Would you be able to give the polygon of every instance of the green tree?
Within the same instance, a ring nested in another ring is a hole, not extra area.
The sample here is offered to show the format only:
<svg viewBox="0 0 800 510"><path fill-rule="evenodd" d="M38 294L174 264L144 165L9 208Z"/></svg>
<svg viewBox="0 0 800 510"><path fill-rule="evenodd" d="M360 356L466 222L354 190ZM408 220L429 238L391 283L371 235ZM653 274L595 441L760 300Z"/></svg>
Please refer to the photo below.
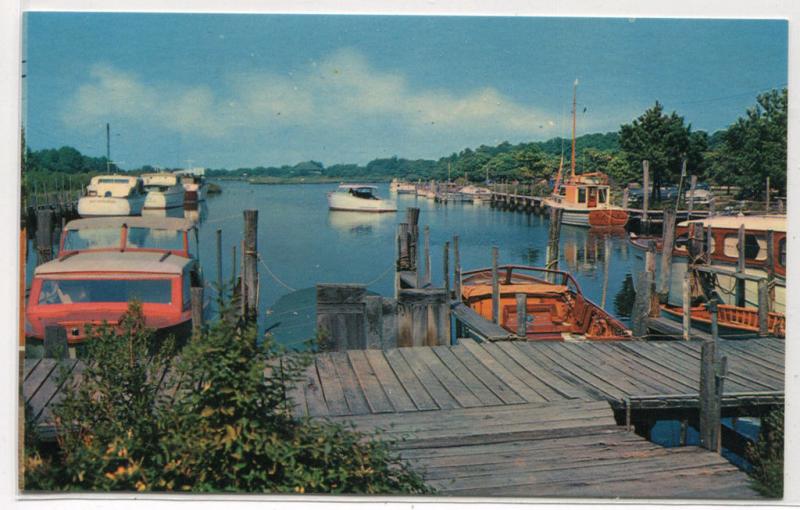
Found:
<svg viewBox="0 0 800 510"><path fill-rule="evenodd" d="M783 409L779 408L763 418L757 443L748 445L746 452L746 456L753 466L750 475L753 481L754 488L764 496L780 499L783 495L784 435L784 414Z"/></svg>
<svg viewBox="0 0 800 510"><path fill-rule="evenodd" d="M693 168L701 165L701 154L690 150L692 145L691 126L684 123L684 119L675 112L668 115L664 113L663 107L657 100L655 105L630 124L622 125L619 132L619 144L632 173L641 168L643 159L649 161L652 183L652 194L654 198L660 198L660 187L670 182L674 182L679 175L684 157L689 158L688 165Z"/></svg>
<svg viewBox="0 0 800 510"><path fill-rule="evenodd" d="M771 187L778 189L779 194L785 195L787 178L787 111L788 103L787 88L780 91L774 90L758 96L756 105L747 110L746 115L740 118L721 135L722 142L712 156L711 173L719 184L731 184L739 186L744 197L759 199L763 199L766 178L770 177Z"/></svg>

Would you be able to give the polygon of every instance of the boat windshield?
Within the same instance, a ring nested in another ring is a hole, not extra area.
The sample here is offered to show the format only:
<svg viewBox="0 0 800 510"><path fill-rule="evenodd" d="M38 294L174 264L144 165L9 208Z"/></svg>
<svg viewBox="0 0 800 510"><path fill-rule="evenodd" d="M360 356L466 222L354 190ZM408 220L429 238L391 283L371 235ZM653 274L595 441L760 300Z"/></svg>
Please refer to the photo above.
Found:
<svg viewBox="0 0 800 510"><path fill-rule="evenodd" d="M43 281L38 300L39 304L48 305L82 303L127 302L135 299L145 303L169 304L171 300L171 281L167 279L139 279L131 280L109 279L47 279Z"/></svg>
<svg viewBox="0 0 800 510"><path fill-rule="evenodd" d="M134 248L144 248L181 251L185 248L183 242L184 236L183 231L164 229L159 229L144 227L129 227L128 232L127 247Z"/></svg>
<svg viewBox="0 0 800 510"><path fill-rule="evenodd" d="M64 251L70 251L119 247L120 243L121 228L96 228L79 230L75 229L67 230L64 240L63 247Z"/></svg>
<svg viewBox="0 0 800 510"><path fill-rule="evenodd" d="M359 198L370 199L374 199L376 198L373 193L373 189L368 187L363 187L359 188L350 188L349 193Z"/></svg>

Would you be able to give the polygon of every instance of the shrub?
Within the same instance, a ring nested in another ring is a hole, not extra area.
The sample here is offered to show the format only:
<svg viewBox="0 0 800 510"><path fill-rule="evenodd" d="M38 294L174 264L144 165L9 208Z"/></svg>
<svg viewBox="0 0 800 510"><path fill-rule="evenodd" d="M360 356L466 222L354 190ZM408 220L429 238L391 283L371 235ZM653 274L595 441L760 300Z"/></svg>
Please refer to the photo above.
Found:
<svg viewBox="0 0 800 510"><path fill-rule="evenodd" d="M782 407L773 411L762 419L758 442L754 445L747 445L746 456L753 466L750 475L753 480L753 487L764 496L776 498L782 498L783 494L784 437L784 411Z"/></svg>
<svg viewBox="0 0 800 510"><path fill-rule="evenodd" d="M223 318L198 335L180 352L160 391L149 367L165 368L171 357L149 351L147 333L140 327L141 311L134 306L128 313L119 336L107 331L92 339L94 364L86 368L80 389L69 391L57 413L64 425L59 435L60 453L50 461L31 455L27 488L58 490L113 490L213 492L378 493L419 494L429 492L422 479L391 451L391 445L337 424L292 416L288 391L301 376L310 359L309 354L284 352L269 336L259 341L255 325L237 321L233 314L221 313Z"/></svg>

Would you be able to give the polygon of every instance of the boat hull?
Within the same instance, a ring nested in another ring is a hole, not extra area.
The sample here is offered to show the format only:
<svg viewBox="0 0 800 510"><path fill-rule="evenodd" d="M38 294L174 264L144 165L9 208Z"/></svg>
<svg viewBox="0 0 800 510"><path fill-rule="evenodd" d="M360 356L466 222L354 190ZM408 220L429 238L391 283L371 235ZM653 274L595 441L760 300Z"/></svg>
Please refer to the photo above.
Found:
<svg viewBox="0 0 800 510"><path fill-rule="evenodd" d="M194 184L184 184L184 203L193 203L200 202L206 200L207 190L207 185L203 184L202 185Z"/></svg>
<svg viewBox="0 0 800 510"><path fill-rule="evenodd" d="M152 191L148 192L144 204L144 209L169 209L182 206L184 202L184 191L182 186L165 192L157 191Z"/></svg>
<svg viewBox="0 0 800 510"><path fill-rule="evenodd" d="M111 216L136 216L140 215L145 201L144 197L81 197L78 202L78 214L82 217Z"/></svg>
<svg viewBox="0 0 800 510"><path fill-rule="evenodd" d="M759 332L758 321L758 309L749 307L739 307L731 305L718 305L718 324L720 337L739 338L756 336ZM699 327L703 330L710 331L711 322L710 313L705 306L690 308L691 323L693 327ZM771 311L768 316L768 333L778 337L785 338L785 315ZM683 315L682 307L662 305L661 312L663 316L678 321L682 321Z"/></svg>
<svg viewBox="0 0 800 510"><path fill-rule="evenodd" d="M591 228L594 227L625 227L629 218L628 214L624 209L611 207L595 209L571 207L549 199L543 200L543 205L551 209L562 209L562 223L568 225Z"/></svg>
<svg viewBox="0 0 800 510"><path fill-rule="evenodd" d="M347 211L370 212L374 213L393 212L397 212L397 207L395 203L391 201L380 199L369 199L361 198L345 193L330 193L328 196L329 209L333 211Z"/></svg>

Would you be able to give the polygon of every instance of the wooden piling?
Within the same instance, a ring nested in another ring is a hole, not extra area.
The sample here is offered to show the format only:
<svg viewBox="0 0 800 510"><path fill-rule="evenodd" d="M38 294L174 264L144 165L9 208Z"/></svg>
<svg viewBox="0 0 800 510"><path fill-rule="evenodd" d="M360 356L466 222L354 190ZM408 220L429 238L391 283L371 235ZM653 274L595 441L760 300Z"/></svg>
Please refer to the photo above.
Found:
<svg viewBox="0 0 800 510"><path fill-rule="evenodd" d="M647 285L647 294L649 298L646 303L648 303L647 310L649 317L657 317L659 314L660 301L655 286L656 262L656 242L651 240L648 244L648 248L645 257L645 273Z"/></svg>
<svg viewBox="0 0 800 510"><path fill-rule="evenodd" d="M461 292L462 282L459 246L459 236L455 235L453 238L454 271L454 278L453 282L454 292L454 297L455 301L461 302L462 298L462 290Z"/></svg>
<svg viewBox="0 0 800 510"><path fill-rule="evenodd" d="M629 201L629 189L627 186L623 189L622 202L622 208L624 209L628 209Z"/></svg>
<svg viewBox="0 0 800 510"><path fill-rule="evenodd" d="M423 285L430 285L432 281L431 270L430 240L430 229L427 224L424 228L424 238L423 242L424 246L424 274Z"/></svg>
<svg viewBox="0 0 800 510"><path fill-rule="evenodd" d="M696 189L697 179L697 175L692 175L690 182L690 191L691 195L688 204L687 219L690 220L692 219L692 214L694 210L694 198Z"/></svg>
<svg viewBox="0 0 800 510"><path fill-rule="evenodd" d="M719 440L720 409L717 402L716 359L716 340L718 332L717 301L712 299L708 305L711 314L712 334L711 338L704 341L701 347L700 388L700 410L699 429L701 446L712 451L716 451Z"/></svg>
<svg viewBox="0 0 800 510"><path fill-rule="evenodd" d="M527 295L524 293L516 293L516 303L517 323L516 334L522 338L527 338Z"/></svg>
<svg viewBox="0 0 800 510"><path fill-rule="evenodd" d="M450 244L447 240L444 245L443 252L443 276L445 292L447 297L448 303L452 300L450 289L451 288L450 281L449 258L449 248Z"/></svg>
<svg viewBox="0 0 800 510"><path fill-rule="evenodd" d="M605 309L608 291L609 276L610 270L610 262L612 249L612 245L610 236L606 236L604 240L604 253L603 276L602 292L601 297L600 307Z"/></svg>
<svg viewBox="0 0 800 510"><path fill-rule="evenodd" d="M550 207L550 222L548 236L548 242L546 260L546 267L549 269L558 269L558 268L560 234L563 210L559 208L554 208Z"/></svg>
<svg viewBox="0 0 800 510"><path fill-rule="evenodd" d="M190 290L191 310L191 317L193 334L196 335L202 330L204 318L203 316L204 288L203 286L192 286Z"/></svg>
<svg viewBox="0 0 800 510"><path fill-rule="evenodd" d="M758 312L759 332L759 336L764 337L769 335L768 327L768 319L770 307L769 292L769 286L767 277L762 279L758 280L757 284L758 294Z"/></svg>
<svg viewBox="0 0 800 510"><path fill-rule="evenodd" d="M36 222L36 243L38 259L38 263L41 264L52 259L52 240L53 218L53 212L49 209L41 209L37 211Z"/></svg>
<svg viewBox="0 0 800 510"><path fill-rule="evenodd" d="M426 288L424 289L400 289L397 300L397 347L404 347L442 345L450 345L450 325L447 312L449 305L443 288Z"/></svg>
<svg viewBox="0 0 800 510"><path fill-rule="evenodd" d="M407 271L411 270L411 264L409 251L410 231L408 223L400 223L397 228L397 243L398 249L397 253L396 266L397 271Z"/></svg>
<svg viewBox="0 0 800 510"><path fill-rule="evenodd" d="M663 224L661 264L659 292L660 302L666 303L669 292L671 278L672 260L672 255L674 246L674 237L676 222L676 211L671 208L665 208L663 215Z"/></svg>
<svg viewBox="0 0 800 510"><path fill-rule="evenodd" d="M257 259L258 255L257 250L257 234L258 210L249 209L244 211L244 250L242 254L244 275L243 274L244 288L243 296L245 304L245 314L247 319L254 319L257 317L258 303L258 278Z"/></svg>
<svg viewBox="0 0 800 510"><path fill-rule="evenodd" d="M45 327L45 335L43 345L43 358L65 359L69 357L69 351L67 339L67 333L65 327L57 325L49 325Z"/></svg>
<svg viewBox="0 0 800 510"><path fill-rule="evenodd" d="M642 211L642 231L647 234L649 233L649 220L648 216L649 202L649 184L650 179L649 164L649 160L643 160L642 164L643 168L643 178Z"/></svg>
<svg viewBox="0 0 800 510"><path fill-rule="evenodd" d="M418 267L418 239L419 235L418 224L420 209L413 207L408 207L406 211L406 222L408 225L409 238L408 245L408 255L411 266L409 270L413 271L417 271Z"/></svg>
<svg viewBox="0 0 800 510"><path fill-rule="evenodd" d="M740 224L738 231L738 235L737 248L738 252L737 269L737 273L742 274L746 271L745 244L745 228L744 224ZM746 303L746 280L737 276L736 278L735 295L736 306L744 307Z"/></svg>
<svg viewBox="0 0 800 510"><path fill-rule="evenodd" d="M380 296L375 296L365 295L363 298L364 308L365 330L365 349L383 349L383 298Z"/></svg>
<svg viewBox="0 0 800 510"><path fill-rule="evenodd" d="M498 261L499 251L497 247L492 247L492 320L495 324L499 324L500 289L499 287L498 268Z"/></svg>
<svg viewBox="0 0 800 510"><path fill-rule="evenodd" d="M687 270L684 276L682 284L682 307L683 311L682 324L682 338L687 341L690 340L691 320L691 294L690 290L692 274L691 268L687 266Z"/></svg>

